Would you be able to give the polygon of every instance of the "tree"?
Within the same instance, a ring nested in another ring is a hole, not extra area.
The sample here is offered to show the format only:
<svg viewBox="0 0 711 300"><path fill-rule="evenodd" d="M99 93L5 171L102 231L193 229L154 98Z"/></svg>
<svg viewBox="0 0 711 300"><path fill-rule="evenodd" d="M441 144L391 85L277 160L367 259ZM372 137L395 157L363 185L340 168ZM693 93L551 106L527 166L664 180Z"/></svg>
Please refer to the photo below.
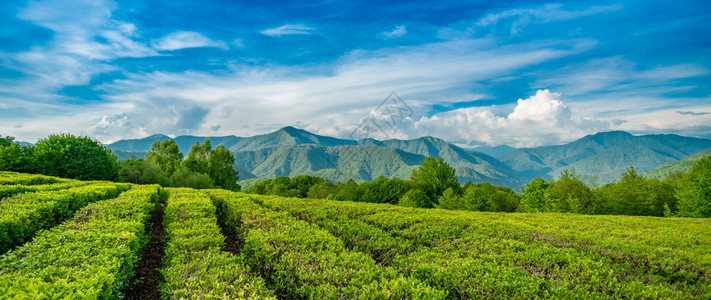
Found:
<svg viewBox="0 0 711 300"><path fill-rule="evenodd" d="M173 176L173 179L176 186L187 187L198 189L207 189L215 187L214 181L207 174L203 173L198 173L191 170L186 167L181 165L175 172Z"/></svg>
<svg viewBox="0 0 711 300"><path fill-rule="evenodd" d="M455 175L455 168L446 163L441 157L435 158L429 155L420 165L418 169L414 170L411 176L411 180L415 182L419 187L421 189L426 192L429 198L436 199L448 188L459 188L459 184L458 179Z"/></svg>
<svg viewBox="0 0 711 300"><path fill-rule="evenodd" d="M14 142L14 138L9 136L2 138L0 135L0 170L31 173L34 172L31 167L33 166L31 162L32 156L32 147L28 146L23 146Z"/></svg>
<svg viewBox="0 0 711 300"><path fill-rule="evenodd" d="M676 193L679 200L678 205L678 215L685 217L702 217L706 218L711 217L711 156L706 156L699 159L692 165L691 172L683 181L681 189Z"/></svg>
<svg viewBox="0 0 711 300"><path fill-rule="evenodd" d="M180 152L178 146L173 139L162 141L156 141L152 144L151 149L146 155L146 160L151 162L158 166L169 175L172 175L183 160L183 153Z"/></svg>
<svg viewBox="0 0 711 300"><path fill-rule="evenodd" d="M522 189L523 195L520 203L519 210L525 212L547 212L551 211L552 203L554 201L551 195L551 183L538 176L526 185L525 189Z"/></svg>
<svg viewBox="0 0 711 300"><path fill-rule="evenodd" d="M446 209L455 210L465 210L466 208L465 202L463 200L462 196L458 193L456 189L450 187L444 191L442 196L439 197L439 207Z"/></svg>
<svg viewBox="0 0 711 300"><path fill-rule="evenodd" d="M399 205L409 207L429 208L433 208L434 206L428 195L423 191L419 189L412 189L405 194L399 201Z"/></svg>
<svg viewBox="0 0 711 300"><path fill-rule="evenodd" d="M238 176L238 171L234 170L233 166L235 161L234 155L223 145L220 145L211 151L208 157L208 167L209 171L208 174L214 181L216 185L224 189L238 191L242 188L237 184Z"/></svg>
<svg viewBox="0 0 711 300"><path fill-rule="evenodd" d="M594 211L592 205L594 202L594 196L591 189L582 181L580 175L576 174L574 169L569 170L567 169L561 173L560 178L552 183L551 190L551 195L555 200L553 210L560 212L568 212L588 214Z"/></svg>
<svg viewBox="0 0 711 300"><path fill-rule="evenodd" d="M320 182L313 185L309 190L307 194L307 198L316 199L326 199L330 195L335 195L336 189L337 191L336 185L329 181L325 180Z"/></svg>
<svg viewBox="0 0 711 300"><path fill-rule="evenodd" d="M158 184L162 186L172 186L172 179L159 166L148 160L132 158L130 159L122 160L118 162L118 182L128 182L138 184Z"/></svg>
<svg viewBox="0 0 711 300"><path fill-rule="evenodd" d="M198 140L192 147L186 159L184 160L183 165L193 172L205 174L209 173L209 156L212 149L211 145L210 140L205 140L202 144L202 146Z"/></svg>
<svg viewBox="0 0 711 300"><path fill-rule="evenodd" d="M88 137L78 137L68 134L60 134L58 135L50 135L48 138L38 141L32 152L33 154L32 161L37 173L46 175L86 180L114 180L117 176L117 157L108 149L97 141L92 140Z"/></svg>

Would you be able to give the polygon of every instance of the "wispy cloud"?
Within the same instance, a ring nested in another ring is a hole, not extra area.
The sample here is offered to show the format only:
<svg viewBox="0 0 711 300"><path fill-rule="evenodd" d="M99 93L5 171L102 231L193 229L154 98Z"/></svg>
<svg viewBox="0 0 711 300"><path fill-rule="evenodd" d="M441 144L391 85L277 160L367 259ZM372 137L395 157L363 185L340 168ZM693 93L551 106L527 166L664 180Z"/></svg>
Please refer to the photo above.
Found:
<svg viewBox="0 0 711 300"><path fill-rule="evenodd" d="M406 26L402 25L398 25L391 31L384 32L382 33L385 37L390 38L395 38L404 36L407 32Z"/></svg>
<svg viewBox="0 0 711 300"><path fill-rule="evenodd" d="M228 48L226 43L221 41L214 41L199 33L190 31L178 31L165 36L159 39L151 41L152 46L158 50L168 50L170 51L188 48L211 47L221 48L222 49L227 50Z"/></svg>
<svg viewBox="0 0 711 300"><path fill-rule="evenodd" d="M706 115L711 114L711 113L707 112L703 112L685 111L676 111L677 114L685 115L698 116Z"/></svg>
<svg viewBox="0 0 711 300"><path fill-rule="evenodd" d="M302 35L311 34L316 28L309 27L302 24L287 24L274 28L263 30L259 32L264 35L277 37L284 35Z"/></svg>

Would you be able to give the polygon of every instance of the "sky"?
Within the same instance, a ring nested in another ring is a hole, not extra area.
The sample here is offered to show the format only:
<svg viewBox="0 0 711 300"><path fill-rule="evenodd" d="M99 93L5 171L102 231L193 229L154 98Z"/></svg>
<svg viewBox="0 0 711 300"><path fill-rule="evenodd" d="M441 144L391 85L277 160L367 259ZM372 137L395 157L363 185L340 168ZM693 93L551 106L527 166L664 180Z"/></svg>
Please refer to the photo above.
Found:
<svg viewBox="0 0 711 300"><path fill-rule="evenodd" d="M485 144L530 147L565 143L601 131L623 130L636 134L676 134L711 139L711 1L566 1L562 2L500 1L335 1L125 1L83 0L17 1L0 1L0 135L30 142L57 133L83 134L105 143L128 138L141 138L154 134L215 136L264 134L288 125L335 137L412 138L432 135L468 148Z"/></svg>

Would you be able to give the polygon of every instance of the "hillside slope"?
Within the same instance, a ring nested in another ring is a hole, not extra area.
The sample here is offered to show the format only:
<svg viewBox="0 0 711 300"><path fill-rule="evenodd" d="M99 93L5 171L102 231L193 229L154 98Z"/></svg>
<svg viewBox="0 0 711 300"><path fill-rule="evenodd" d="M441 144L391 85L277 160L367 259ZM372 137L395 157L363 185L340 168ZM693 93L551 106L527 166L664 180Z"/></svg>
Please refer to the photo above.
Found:
<svg viewBox="0 0 711 300"><path fill-rule="evenodd" d="M691 168L695 161L705 156L711 155L711 148L699 152L691 155L690 155L678 161L674 161L663 165L658 167L653 170L646 173L644 177L650 178L663 179L675 172L689 172Z"/></svg>
<svg viewBox="0 0 711 300"><path fill-rule="evenodd" d="M600 133L587 136L568 144L563 145L513 150L498 157L506 165L517 171L526 172L531 176L538 176L551 177L556 176L566 169L574 168L578 174L586 176L596 176L600 184L608 183L617 180L627 167L634 166L639 173L645 173L663 164L681 159L689 155L711 147L711 140L686 137L675 135L651 135L635 136L625 132L617 132Z"/></svg>

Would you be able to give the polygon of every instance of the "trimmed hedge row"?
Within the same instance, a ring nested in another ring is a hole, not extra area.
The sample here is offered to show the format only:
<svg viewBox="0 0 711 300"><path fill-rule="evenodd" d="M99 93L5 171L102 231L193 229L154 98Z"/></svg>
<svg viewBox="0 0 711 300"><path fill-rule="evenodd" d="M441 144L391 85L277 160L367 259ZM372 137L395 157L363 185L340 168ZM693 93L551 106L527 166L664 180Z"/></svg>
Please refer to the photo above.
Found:
<svg viewBox="0 0 711 300"><path fill-rule="evenodd" d="M51 176L33 174L19 173L7 171L0 171L0 185L36 185L49 184L65 182L70 180L57 177Z"/></svg>
<svg viewBox="0 0 711 300"><path fill-rule="evenodd" d="M0 298L25 299L113 299L122 297L122 291L128 284L134 273L134 269L140 259L142 249L147 241L146 228L161 201L159 185L137 186L115 198L94 203L79 211L74 218L50 230L41 232L35 239L19 248L0 257Z"/></svg>
<svg viewBox="0 0 711 300"><path fill-rule="evenodd" d="M0 253L4 253L15 247L24 243L33 237L38 230L46 229L58 224L72 216L74 212L92 202L116 197L122 192L130 188L130 184L123 184L99 182L93 184L56 191L48 191L24 194L5 199L0 202Z"/></svg>
<svg viewBox="0 0 711 300"><path fill-rule="evenodd" d="M166 246L165 250L163 274L165 280L161 285L161 292L164 299L251 299L274 298L271 291L267 289L262 279L251 275L240 257L221 251L224 244L224 239L217 224L216 209L205 193L195 190L183 188L168 188L170 196L167 203L164 217Z"/></svg>
<svg viewBox="0 0 711 300"><path fill-rule="evenodd" d="M415 299L444 299L447 293L435 289L416 279L404 277L394 269L377 264L371 257L362 253L347 250L342 241L324 230L293 217L286 213L264 208L252 201L253 195L223 191L210 192L227 227L232 227L238 238L244 239L242 253L250 266L259 272L279 297L291 299Z"/></svg>
<svg viewBox="0 0 711 300"><path fill-rule="evenodd" d="M69 180L64 182L42 185L0 185L0 199L7 198L18 194L27 193L46 191L51 191L67 189L69 188L82 186L92 183L88 182L73 180Z"/></svg>
<svg viewBox="0 0 711 300"><path fill-rule="evenodd" d="M708 257L708 221L692 220L694 224L678 225L676 220L642 217L583 216L546 214L498 214L416 209L385 205L319 200L305 200L262 196L261 200L267 206L288 211L302 219L312 220L345 240L355 240L357 244L385 245L386 249L398 251L398 240L403 239L413 244L415 250L405 255L396 255L391 264L403 273L420 279L434 286L447 289L453 297L552 297L595 298L618 297L651 298L683 298L708 295L710 284ZM666 260L670 258L666 245L685 245L689 236L697 242L689 251L677 248L673 264ZM385 231L390 236L381 234L360 238L357 229L342 227L333 220L356 219L353 226L359 226L362 234ZM685 235L666 236L663 232L671 231L670 224L676 224L677 231L685 231ZM685 260L692 250L700 260L694 262ZM645 229L642 233L629 228ZM628 238L616 237L610 234L619 234ZM707 230L702 234L704 222ZM659 232L649 231L655 227Z"/></svg>

